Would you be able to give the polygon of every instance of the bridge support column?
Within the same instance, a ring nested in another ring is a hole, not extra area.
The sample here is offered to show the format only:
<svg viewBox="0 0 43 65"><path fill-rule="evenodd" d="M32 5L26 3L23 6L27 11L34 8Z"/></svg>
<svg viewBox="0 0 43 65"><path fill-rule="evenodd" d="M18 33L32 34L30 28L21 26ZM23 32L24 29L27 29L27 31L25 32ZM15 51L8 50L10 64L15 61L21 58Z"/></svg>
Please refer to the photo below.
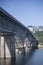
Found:
<svg viewBox="0 0 43 65"><path fill-rule="evenodd" d="M5 58L15 58L15 45L14 40L14 36L5 36Z"/></svg>
<svg viewBox="0 0 43 65"><path fill-rule="evenodd" d="M0 58L4 58L4 37L2 36L0 36Z"/></svg>
<svg viewBox="0 0 43 65"><path fill-rule="evenodd" d="M15 58L15 45L14 36L12 35L8 35L6 36L0 36L0 58Z"/></svg>

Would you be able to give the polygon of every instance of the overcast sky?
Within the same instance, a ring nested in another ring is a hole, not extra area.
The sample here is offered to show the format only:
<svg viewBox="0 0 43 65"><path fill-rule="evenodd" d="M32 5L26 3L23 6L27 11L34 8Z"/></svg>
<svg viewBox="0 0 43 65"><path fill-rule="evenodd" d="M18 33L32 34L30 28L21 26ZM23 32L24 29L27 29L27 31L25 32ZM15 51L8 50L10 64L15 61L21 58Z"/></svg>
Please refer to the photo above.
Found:
<svg viewBox="0 0 43 65"><path fill-rule="evenodd" d="M22 23L26 26L30 25L37 26L42 25L43 27L43 0L0 0L0 6L4 9L10 14Z"/></svg>

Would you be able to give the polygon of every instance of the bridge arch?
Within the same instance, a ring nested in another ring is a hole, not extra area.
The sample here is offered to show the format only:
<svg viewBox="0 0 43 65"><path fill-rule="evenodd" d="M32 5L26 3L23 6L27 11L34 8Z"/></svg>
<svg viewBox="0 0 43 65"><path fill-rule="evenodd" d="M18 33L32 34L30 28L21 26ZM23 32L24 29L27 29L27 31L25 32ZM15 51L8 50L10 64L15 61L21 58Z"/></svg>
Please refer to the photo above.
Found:
<svg viewBox="0 0 43 65"><path fill-rule="evenodd" d="M19 39L19 42L18 43L22 44L24 46L24 40L27 40L28 42L31 42L30 45L32 44L33 46L37 46L36 42L37 40L35 38L31 33L24 25L17 20L18 20L13 17L9 14L4 9L0 8L0 56L2 58L6 57L7 58L7 57L15 57L15 41L17 42L16 40ZM32 39L34 40L34 43L31 42ZM17 35L16 35L17 32ZM15 40L15 39L17 39ZM16 38L15 37L16 37Z"/></svg>

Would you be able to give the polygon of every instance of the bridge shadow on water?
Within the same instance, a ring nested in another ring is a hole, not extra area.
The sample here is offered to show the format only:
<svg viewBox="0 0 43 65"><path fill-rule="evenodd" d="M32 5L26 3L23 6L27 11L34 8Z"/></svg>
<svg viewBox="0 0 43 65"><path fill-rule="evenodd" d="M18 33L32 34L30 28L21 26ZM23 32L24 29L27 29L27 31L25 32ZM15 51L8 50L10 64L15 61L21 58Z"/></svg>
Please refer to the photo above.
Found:
<svg viewBox="0 0 43 65"><path fill-rule="evenodd" d="M29 61L33 54L34 50L29 50L29 52L22 54L20 54L16 55L16 59L12 59L14 58L10 59L11 58L6 59L0 59L0 65L24 65Z"/></svg>

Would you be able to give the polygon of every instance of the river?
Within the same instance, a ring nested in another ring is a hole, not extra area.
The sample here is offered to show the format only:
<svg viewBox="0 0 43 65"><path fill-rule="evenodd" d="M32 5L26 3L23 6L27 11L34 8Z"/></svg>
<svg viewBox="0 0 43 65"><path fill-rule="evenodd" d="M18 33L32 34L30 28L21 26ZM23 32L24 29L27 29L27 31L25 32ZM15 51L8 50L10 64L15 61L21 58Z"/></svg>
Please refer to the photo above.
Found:
<svg viewBox="0 0 43 65"><path fill-rule="evenodd" d="M20 54L16 55L16 59L0 59L0 65L43 65L43 49L38 49L30 51L25 54Z"/></svg>

